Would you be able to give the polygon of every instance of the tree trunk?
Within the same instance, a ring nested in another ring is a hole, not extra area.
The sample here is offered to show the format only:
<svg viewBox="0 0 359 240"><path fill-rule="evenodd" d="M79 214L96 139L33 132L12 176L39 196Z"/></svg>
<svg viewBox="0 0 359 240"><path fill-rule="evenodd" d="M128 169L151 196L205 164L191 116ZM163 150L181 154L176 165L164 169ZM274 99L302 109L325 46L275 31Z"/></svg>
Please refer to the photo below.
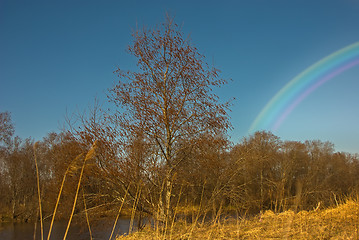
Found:
<svg viewBox="0 0 359 240"><path fill-rule="evenodd" d="M172 184L172 178L170 173L168 173L166 177L166 184L165 200L166 206L165 204L166 212L165 210L166 217L166 221L171 220L172 216L172 209L171 200Z"/></svg>
<svg viewBox="0 0 359 240"><path fill-rule="evenodd" d="M12 204L12 219L15 220L16 216L15 215L16 201L17 200L13 199Z"/></svg>
<svg viewBox="0 0 359 240"><path fill-rule="evenodd" d="M163 204L163 200L162 191L161 191L159 196L158 205L158 210L156 220L160 222L163 221L164 221L165 215L164 207Z"/></svg>
<svg viewBox="0 0 359 240"><path fill-rule="evenodd" d="M172 186L173 184L171 174L170 172L167 172L166 176L163 183L163 187L160 193L158 204L158 211L157 220L160 222L164 223L169 222L169 221L172 217L172 213L171 196Z"/></svg>

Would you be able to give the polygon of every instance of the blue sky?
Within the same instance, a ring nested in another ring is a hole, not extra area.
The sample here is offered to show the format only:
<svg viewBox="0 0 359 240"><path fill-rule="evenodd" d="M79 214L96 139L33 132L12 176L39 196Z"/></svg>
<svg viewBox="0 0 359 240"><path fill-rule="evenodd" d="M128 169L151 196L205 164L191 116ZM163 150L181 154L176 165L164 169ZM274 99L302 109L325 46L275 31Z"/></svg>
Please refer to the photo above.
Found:
<svg viewBox="0 0 359 240"><path fill-rule="evenodd" d="M264 106L289 81L312 64L340 49L359 41L359 0L306 0L188 1L67 1L32 1L0 0L0 111L11 111L17 135L24 138L31 136L38 141L50 131L59 131L66 114L85 109L93 103L95 97L106 102L106 92L117 79L113 73L117 65L124 69L135 69L135 59L125 51L132 40L130 34L135 25L152 27L162 22L166 11L173 15L177 24L183 24L183 31L207 58L209 63L214 63L222 72L224 77L234 80L217 92L224 98L233 97L237 98L230 114L234 129L230 133L233 142L238 142L247 135L249 127ZM332 79L309 96L293 111L274 134L285 140L296 140L317 139L334 142L337 151L359 152L359 93L359 67L357 66Z"/></svg>

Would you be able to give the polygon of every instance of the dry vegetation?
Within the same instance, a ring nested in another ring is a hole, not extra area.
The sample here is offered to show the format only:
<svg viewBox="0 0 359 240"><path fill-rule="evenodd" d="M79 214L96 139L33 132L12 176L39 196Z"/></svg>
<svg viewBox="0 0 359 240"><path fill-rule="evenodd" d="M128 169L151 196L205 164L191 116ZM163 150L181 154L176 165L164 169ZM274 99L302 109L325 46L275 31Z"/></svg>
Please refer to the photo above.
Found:
<svg viewBox="0 0 359 240"><path fill-rule="evenodd" d="M190 224L183 221L176 222L173 226L165 231L154 228L147 227L142 231L134 233L128 236L120 236L116 240L145 239L359 239L359 204L358 200L347 200L346 202L332 208L322 209L317 209L309 211L301 211L296 213L291 210L276 214L270 210L266 211L262 214L249 218L232 218L214 223L202 223Z"/></svg>

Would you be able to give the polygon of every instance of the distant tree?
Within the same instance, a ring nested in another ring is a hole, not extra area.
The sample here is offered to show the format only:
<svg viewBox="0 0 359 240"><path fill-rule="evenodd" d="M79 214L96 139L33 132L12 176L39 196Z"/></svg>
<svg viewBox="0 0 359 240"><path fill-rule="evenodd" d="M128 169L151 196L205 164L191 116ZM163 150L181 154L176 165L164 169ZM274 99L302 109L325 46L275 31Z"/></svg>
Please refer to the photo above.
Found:
<svg viewBox="0 0 359 240"><path fill-rule="evenodd" d="M0 115L0 143L3 142L8 142L11 137L13 136L14 132L14 128L13 124L11 120L11 114L8 112L1 112Z"/></svg>
<svg viewBox="0 0 359 240"><path fill-rule="evenodd" d="M281 146L281 142L279 138L270 132L262 131L254 133L254 135L244 139L240 146L240 157L244 159L242 162L245 173L245 182L250 182L250 187L247 192L256 203L257 201L257 207L262 210L268 207L271 203L272 199L271 195L273 194L275 187L273 183L275 179L277 170L279 157L278 153Z"/></svg>
<svg viewBox="0 0 359 240"><path fill-rule="evenodd" d="M6 195L5 195L0 198L0 202L8 199L7 205L11 208L11 215L13 219L19 219L21 220L28 219L34 211L33 198L35 195L35 177L32 142L32 139L26 139L23 142L19 137L15 137L8 143L6 155L1 158L4 177L0 183L7 185L9 190Z"/></svg>
<svg viewBox="0 0 359 240"><path fill-rule="evenodd" d="M213 87L219 87L225 84L225 80L219 77L219 70L213 67L209 67L204 61L204 56L199 53L189 40L184 38L179 26L175 24L171 18L167 17L165 22L160 26L152 30L136 30L133 34L134 42L129 48L129 53L137 58L138 71L134 72L120 69L115 71L121 79L110 91L109 99L118 106L118 111L113 117L115 123L121 130L121 141L123 145L132 142L128 140L141 133L142 141L148 145L156 147L157 151L152 153L151 160L155 157L157 162L162 166L164 190L160 192L159 203L160 211L164 217L170 217L172 208L171 203L171 191L176 170L179 165L185 161L185 157L180 157L182 151L187 148L195 146L198 139L204 133L213 135L225 132L231 126L228 118L229 102L221 103L217 95L213 93Z"/></svg>
<svg viewBox="0 0 359 240"><path fill-rule="evenodd" d="M205 134L196 142L196 147L187 151L183 151L181 157L186 158L186 162L178 167L177 174L178 174L177 181L182 184L173 192L179 192L178 188L183 188L181 189L184 200L190 204L199 205L210 207L213 209L219 207L220 202L226 198L224 193L228 186L233 175L231 170L234 166L229 164L228 158L229 140L224 136L212 136Z"/></svg>

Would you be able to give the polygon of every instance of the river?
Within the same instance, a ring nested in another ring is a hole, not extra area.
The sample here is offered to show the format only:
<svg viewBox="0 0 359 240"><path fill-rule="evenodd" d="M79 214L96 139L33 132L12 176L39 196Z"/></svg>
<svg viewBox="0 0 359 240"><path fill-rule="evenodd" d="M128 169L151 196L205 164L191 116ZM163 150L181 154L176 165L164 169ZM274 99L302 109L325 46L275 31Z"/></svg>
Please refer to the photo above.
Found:
<svg viewBox="0 0 359 240"><path fill-rule="evenodd" d="M34 240L34 231L35 227L34 223L0 223L0 240ZM114 220L106 220L96 221L96 223L91 226L93 240L109 239L113 226ZM66 240L86 240L90 239L89 231L86 224L81 225L73 224L70 227ZM64 222L55 222L51 234L51 240L61 240L63 239L67 224ZM123 218L118 220L116 228L113 235L112 240L117 235L127 234L129 230L130 223L130 219L126 218ZM49 224L47 221L44 225L44 239L47 239L47 236L49 228ZM37 225L37 230L36 239L41 239L40 230L40 222Z"/></svg>

